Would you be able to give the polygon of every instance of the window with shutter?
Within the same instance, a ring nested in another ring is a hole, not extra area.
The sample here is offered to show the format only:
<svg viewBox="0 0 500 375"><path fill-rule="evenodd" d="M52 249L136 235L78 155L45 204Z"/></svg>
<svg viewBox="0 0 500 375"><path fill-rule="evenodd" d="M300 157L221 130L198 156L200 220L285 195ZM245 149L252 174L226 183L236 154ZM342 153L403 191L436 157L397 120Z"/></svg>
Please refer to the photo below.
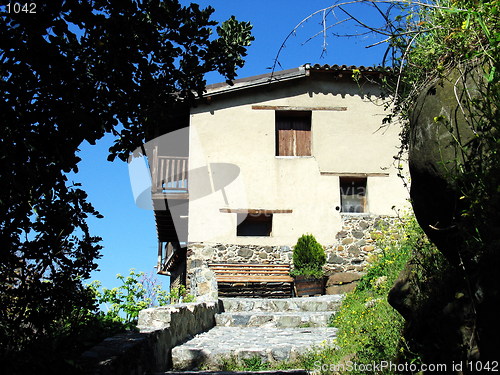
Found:
<svg viewBox="0 0 500 375"><path fill-rule="evenodd" d="M276 133L276 156L311 156L311 111L275 111Z"/></svg>

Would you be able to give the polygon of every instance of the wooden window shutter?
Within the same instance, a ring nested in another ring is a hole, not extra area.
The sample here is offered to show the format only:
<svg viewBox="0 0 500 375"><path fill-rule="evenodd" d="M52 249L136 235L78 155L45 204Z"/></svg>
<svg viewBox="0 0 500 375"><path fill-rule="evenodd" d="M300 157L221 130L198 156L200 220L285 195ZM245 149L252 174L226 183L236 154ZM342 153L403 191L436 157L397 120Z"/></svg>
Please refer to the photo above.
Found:
<svg viewBox="0 0 500 375"><path fill-rule="evenodd" d="M311 156L311 111L276 111L276 156Z"/></svg>
<svg viewBox="0 0 500 375"><path fill-rule="evenodd" d="M311 130L310 117L308 123L307 118L297 118L294 124L294 129L295 147L296 147L294 155L299 156L311 156Z"/></svg>
<svg viewBox="0 0 500 375"><path fill-rule="evenodd" d="M277 118L276 122L277 134L277 156L286 156L293 155L294 149L294 144L293 125L290 119L284 118Z"/></svg>

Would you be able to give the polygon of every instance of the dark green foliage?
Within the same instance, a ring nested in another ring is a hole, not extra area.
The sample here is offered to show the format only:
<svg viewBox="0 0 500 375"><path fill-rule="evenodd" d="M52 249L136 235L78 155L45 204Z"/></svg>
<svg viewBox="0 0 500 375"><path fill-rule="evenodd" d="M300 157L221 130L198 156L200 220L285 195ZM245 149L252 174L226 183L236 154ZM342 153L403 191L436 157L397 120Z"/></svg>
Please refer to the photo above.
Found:
<svg viewBox="0 0 500 375"><path fill-rule="evenodd" d="M326 255L322 245L318 243L312 234L303 234L298 240L293 250L293 262L294 268L291 273L293 276L297 276L301 275L306 276L310 276L316 278L321 278L323 274L322 266L326 263Z"/></svg>
<svg viewBox="0 0 500 375"><path fill-rule="evenodd" d="M217 70L228 79L235 78L235 69L243 64L246 48L251 43L250 25L231 19L216 29L220 37L210 35L217 22L210 20L214 8L200 9L196 3L184 8L177 0L112 1L108 0L54 0L37 3L36 13L7 13L5 6L0 6L0 179L0 282L2 286L0 297L0 363L5 364L17 353L29 351L32 359L37 348L49 349L38 343L55 342L62 321L69 332L81 325L75 310L92 311L96 309L95 299L81 283L96 267L95 261L99 256L99 238L92 236L86 223L88 216L100 217L78 185L68 180L67 173L78 171L78 148L83 141L93 144L106 133L118 135L109 157L126 160L130 151L143 144L146 134L156 129L163 133L175 129L173 108L182 103L185 109L205 87L204 73ZM48 356L43 354L39 357L49 362Z"/></svg>
<svg viewBox="0 0 500 375"><path fill-rule="evenodd" d="M77 360L82 353L107 338L119 333L125 332L127 328L121 323L108 318L102 313L97 313L81 308L75 308L64 317L52 323L49 330L35 340L23 340L23 350L2 353L4 361L0 365L1 373L10 374L31 374L35 369L38 374L80 374Z"/></svg>

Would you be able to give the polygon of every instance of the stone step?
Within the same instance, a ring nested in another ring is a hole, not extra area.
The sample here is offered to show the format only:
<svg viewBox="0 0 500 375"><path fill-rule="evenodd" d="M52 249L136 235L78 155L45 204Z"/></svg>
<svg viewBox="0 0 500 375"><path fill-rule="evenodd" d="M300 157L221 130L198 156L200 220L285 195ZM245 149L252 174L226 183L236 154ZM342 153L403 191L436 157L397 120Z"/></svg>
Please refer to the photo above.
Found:
<svg viewBox="0 0 500 375"><path fill-rule="evenodd" d="M295 311L297 312L227 312L216 315L216 325L230 327L260 327L293 328L318 327L327 327L330 318L336 313L332 311L316 312Z"/></svg>
<svg viewBox="0 0 500 375"><path fill-rule="evenodd" d="M172 353L173 366L175 370L191 370L199 368L217 369L222 360L229 359L241 362L246 359L257 357L263 362L277 362L295 360L300 354L306 352L312 346L334 341L338 329L329 327L291 328L254 327L227 327L217 326L212 329L196 336L182 345L173 348Z"/></svg>
<svg viewBox="0 0 500 375"><path fill-rule="evenodd" d="M220 298L223 304L225 312L286 312L307 311L311 312L330 311L336 311L340 305L343 295L324 295L322 296L312 297L290 298L273 299L263 298Z"/></svg>

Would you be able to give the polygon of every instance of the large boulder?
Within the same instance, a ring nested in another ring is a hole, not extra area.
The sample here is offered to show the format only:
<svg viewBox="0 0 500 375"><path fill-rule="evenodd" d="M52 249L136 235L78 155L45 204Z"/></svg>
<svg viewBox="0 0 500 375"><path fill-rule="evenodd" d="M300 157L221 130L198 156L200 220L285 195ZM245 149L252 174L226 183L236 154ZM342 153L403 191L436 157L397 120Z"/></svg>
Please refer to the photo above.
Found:
<svg viewBox="0 0 500 375"><path fill-rule="evenodd" d="M475 175L469 176L464 171L475 170L473 163L482 163L481 156L487 163L492 148L482 141L489 135L476 127L482 114L480 110L489 99L487 92L490 87L486 81L481 66L464 65L451 69L446 76L434 80L422 91L410 115L410 129L408 134L409 166L411 177L411 200L417 220L426 233L450 263L450 272L434 285L434 291L417 303L416 280L411 280L412 270L406 270L391 291L389 301L407 320L406 338L412 347L428 361L440 361L487 360L500 358L500 324L494 313L494 306L500 304L500 218L499 214L500 194L498 172L477 176L478 183L494 186L489 196L464 196L464 178L473 187ZM468 209L472 199L484 204L484 211L478 216L467 216L462 213ZM496 131L498 119L492 119L494 126L485 128ZM496 109L497 103L486 105Z"/></svg>
<svg viewBox="0 0 500 375"><path fill-rule="evenodd" d="M425 232L444 254L449 259L456 265L459 261L457 251L460 247L461 238L457 224L462 209L460 199L461 193L457 190L456 181L459 166L465 162L467 155L464 147L474 139L474 133L467 119L470 115L468 106L463 105L464 96L473 95L476 90L476 74L468 68L454 68L447 76L431 82L422 92L411 113L409 140L409 166L411 177L411 189L410 194L416 218Z"/></svg>

